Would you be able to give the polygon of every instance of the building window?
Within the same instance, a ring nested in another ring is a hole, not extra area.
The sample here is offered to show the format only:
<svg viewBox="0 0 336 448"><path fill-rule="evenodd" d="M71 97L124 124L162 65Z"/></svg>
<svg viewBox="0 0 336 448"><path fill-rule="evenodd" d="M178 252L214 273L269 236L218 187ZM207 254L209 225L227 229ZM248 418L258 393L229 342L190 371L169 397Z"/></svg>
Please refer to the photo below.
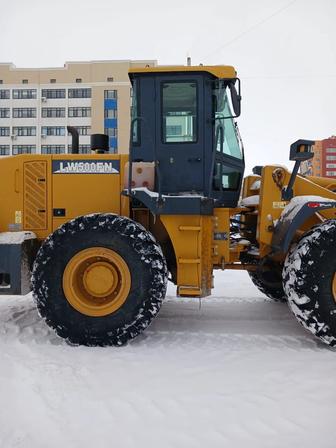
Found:
<svg viewBox="0 0 336 448"><path fill-rule="evenodd" d="M13 155L24 154L28 154L35 153L36 151L36 145L13 145L12 150Z"/></svg>
<svg viewBox="0 0 336 448"><path fill-rule="evenodd" d="M82 79L80 78L76 78L76 83L81 83L82 81Z"/></svg>
<svg viewBox="0 0 336 448"><path fill-rule="evenodd" d="M336 160L336 155L332 156L334 155L328 155L327 157L326 155L326 160L333 160L331 161Z"/></svg>
<svg viewBox="0 0 336 448"><path fill-rule="evenodd" d="M44 154L61 154L65 153L65 145L42 145L41 148L41 153Z"/></svg>
<svg viewBox="0 0 336 448"><path fill-rule="evenodd" d="M115 109L105 109L104 112L104 116L105 118L109 118L112 119L117 118L117 110Z"/></svg>
<svg viewBox="0 0 336 448"><path fill-rule="evenodd" d="M0 108L0 118L10 118L10 109L8 108Z"/></svg>
<svg viewBox="0 0 336 448"><path fill-rule="evenodd" d="M173 125L171 126L167 126L166 129L167 136L176 137L180 137L182 134L182 126L180 125Z"/></svg>
<svg viewBox="0 0 336 448"><path fill-rule="evenodd" d="M326 151L328 153L336 153L336 148L327 148Z"/></svg>
<svg viewBox="0 0 336 448"><path fill-rule="evenodd" d="M91 126L75 126L75 128L78 132L79 135L90 135L91 133ZM71 135L69 132L68 135Z"/></svg>
<svg viewBox="0 0 336 448"><path fill-rule="evenodd" d="M41 133L42 135L55 136L65 136L65 127L57 126L43 126L41 129Z"/></svg>
<svg viewBox="0 0 336 448"><path fill-rule="evenodd" d="M28 79L23 79L22 82L22 84L28 84Z"/></svg>
<svg viewBox="0 0 336 448"><path fill-rule="evenodd" d="M42 108L41 115L44 118L64 118L65 116L65 108Z"/></svg>
<svg viewBox="0 0 336 448"><path fill-rule="evenodd" d="M13 99L36 99L37 95L37 90L35 89L13 89Z"/></svg>
<svg viewBox="0 0 336 448"><path fill-rule="evenodd" d="M0 99L10 99L10 90L8 89L1 89L0 92Z"/></svg>
<svg viewBox="0 0 336 448"><path fill-rule="evenodd" d="M105 90L104 93L104 99L117 99L117 90Z"/></svg>
<svg viewBox="0 0 336 448"><path fill-rule="evenodd" d="M331 163L327 163L326 166L326 168L336 168L336 164Z"/></svg>
<svg viewBox="0 0 336 448"><path fill-rule="evenodd" d="M68 117L91 117L91 108L89 107L69 107L68 110Z"/></svg>
<svg viewBox="0 0 336 448"><path fill-rule="evenodd" d="M336 176L336 171L326 171L326 175L329 176Z"/></svg>
<svg viewBox="0 0 336 448"><path fill-rule="evenodd" d="M110 137L117 137L117 129L115 128L105 128L104 130L104 134L109 136Z"/></svg>
<svg viewBox="0 0 336 448"><path fill-rule="evenodd" d="M84 154L92 153L91 152L91 146L87 144L80 144L79 147L79 153ZM70 143L68 146L68 153L72 153L72 146Z"/></svg>
<svg viewBox="0 0 336 448"><path fill-rule="evenodd" d="M163 143L189 143L197 141L197 86L195 82L167 82L163 83L161 92L162 96L162 109L161 113L162 139ZM181 127L181 132L177 135L168 134L169 129L176 129Z"/></svg>
<svg viewBox="0 0 336 448"><path fill-rule="evenodd" d="M51 80L50 78L50 83L56 83L56 79L52 78Z"/></svg>
<svg viewBox="0 0 336 448"><path fill-rule="evenodd" d="M5 137L10 135L10 128L8 127L0 127L0 137Z"/></svg>
<svg viewBox="0 0 336 448"><path fill-rule="evenodd" d="M36 127L30 126L32 127L23 126L21 127L13 127L12 130L14 135L21 136L36 136Z"/></svg>
<svg viewBox="0 0 336 448"><path fill-rule="evenodd" d="M112 77L107 77L107 82L113 82L114 78Z"/></svg>
<svg viewBox="0 0 336 448"><path fill-rule="evenodd" d="M3 84L3 80L1 78L0 80L0 84Z"/></svg>
<svg viewBox="0 0 336 448"><path fill-rule="evenodd" d="M66 90L64 89L42 89L42 94L41 96L46 98L49 99L56 99L65 98L66 96Z"/></svg>
<svg viewBox="0 0 336 448"><path fill-rule="evenodd" d="M0 145L0 154L1 156L8 155L9 155L10 151L10 145Z"/></svg>
<svg viewBox="0 0 336 448"><path fill-rule="evenodd" d="M85 88L83 89L79 88L76 88L72 89L68 89L68 98L91 98L91 88Z"/></svg>
<svg viewBox="0 0 336 448"><path fill-rule="evenodd" d="M36 108L13 108L13 118L36 118Z"/></svg>

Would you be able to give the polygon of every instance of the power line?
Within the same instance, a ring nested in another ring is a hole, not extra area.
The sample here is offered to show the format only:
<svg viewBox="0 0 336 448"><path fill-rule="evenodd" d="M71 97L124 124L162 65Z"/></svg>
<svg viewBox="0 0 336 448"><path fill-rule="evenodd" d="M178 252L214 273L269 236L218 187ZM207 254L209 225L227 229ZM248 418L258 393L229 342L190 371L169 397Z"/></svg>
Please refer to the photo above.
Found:
<svg viewBox="0 0 336 448"><path fill-rule="evenodd" d="M219 47L215 50L207 54L205 57L206 58L213 55L217 53L226 47L239 39L257 28L270 20L274 17L282 12L287 9L294 4L297 0L292 0L291 2L276 11L250 27L244 31L234 37Z"/></svg>
<svg viewBox="0 0 336 448"><path fill-rule="evenodd" d="M311 78L314 79L331 78L335 78L336 74L317 74L295 75L291 75L282 74L278 75L263 75L257 76L259 75L247 76L241 75L238 77L242 80L251 79L307 79Z"/></svg>

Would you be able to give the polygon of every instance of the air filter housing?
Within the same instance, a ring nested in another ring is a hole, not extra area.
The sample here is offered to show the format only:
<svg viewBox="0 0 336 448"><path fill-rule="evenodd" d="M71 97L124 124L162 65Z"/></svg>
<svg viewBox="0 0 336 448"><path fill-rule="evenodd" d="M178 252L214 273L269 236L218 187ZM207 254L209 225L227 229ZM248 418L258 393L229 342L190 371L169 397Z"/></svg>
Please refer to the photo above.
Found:
<svg viewBox="0 0 336 448"><path fill-rule="evenodd" d="M92 134L91 137L91 150L97 152L95 153L100 153L109 152L109 138L107 135L103 134Z"/></svg>

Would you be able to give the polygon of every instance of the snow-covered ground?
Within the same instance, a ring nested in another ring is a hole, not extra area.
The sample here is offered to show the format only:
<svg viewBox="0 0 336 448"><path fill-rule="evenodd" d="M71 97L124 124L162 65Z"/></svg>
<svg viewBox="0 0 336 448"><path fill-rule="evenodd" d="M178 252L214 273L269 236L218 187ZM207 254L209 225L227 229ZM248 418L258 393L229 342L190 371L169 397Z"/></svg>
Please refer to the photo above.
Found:
<svg viewBox="0 0 336 448"><path fill-rule="evenodd" d="M0 447L48 448L165 447L189 448L206 447L254 448L293 447L335 448L336 443L333 429L336 409L336 352L320 344L298 324L286 305L271 302L263 297L251 283L245 272L226 272L216 274L216 286L212 298L204 299L201 305L194 299L176 299L172 285L159 316L145 333L127 346L120 348L99 348L71 347L55 336L37 315L31 297L0 297Z"/></svg>

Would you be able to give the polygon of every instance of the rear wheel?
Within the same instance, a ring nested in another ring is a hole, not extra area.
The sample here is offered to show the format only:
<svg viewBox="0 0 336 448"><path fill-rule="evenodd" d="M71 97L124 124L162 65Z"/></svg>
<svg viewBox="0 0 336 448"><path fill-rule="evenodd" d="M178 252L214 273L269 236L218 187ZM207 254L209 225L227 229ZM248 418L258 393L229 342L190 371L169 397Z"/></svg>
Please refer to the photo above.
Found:
<svg viewBox="0 0 336 448"><path fill-rule="evenodd" d="M95 214L77 218L64 224L44 241L37 255L33 270L33 293L40 314L58 335L74 344L91 345L122 345L139 334L147 327L158 312L166 292L167 274L166 263L160 248L150 233L137 223L127 218L109 214Z"/></svg>
<svg viewBox="0 0 336 448"><path fill-rule="evenodd" d="M308 330L329 346L336 346L336 230L336 220L330 220L316 226L304 235L297 245L293 247L287 256L284 266L283 276L284 288L287 294L289 306L300 323Z"/></svg>
<svg viewBox="0 0 336 448"><path fill-rule="evenodd" d="M286 302L287 298L283 288L282 279L282 266L269 260L262 262L258 267L256 271L249 271L249 275L252 281L257 288L264 294L271 299L275 301L282 302Z"/></svg>

